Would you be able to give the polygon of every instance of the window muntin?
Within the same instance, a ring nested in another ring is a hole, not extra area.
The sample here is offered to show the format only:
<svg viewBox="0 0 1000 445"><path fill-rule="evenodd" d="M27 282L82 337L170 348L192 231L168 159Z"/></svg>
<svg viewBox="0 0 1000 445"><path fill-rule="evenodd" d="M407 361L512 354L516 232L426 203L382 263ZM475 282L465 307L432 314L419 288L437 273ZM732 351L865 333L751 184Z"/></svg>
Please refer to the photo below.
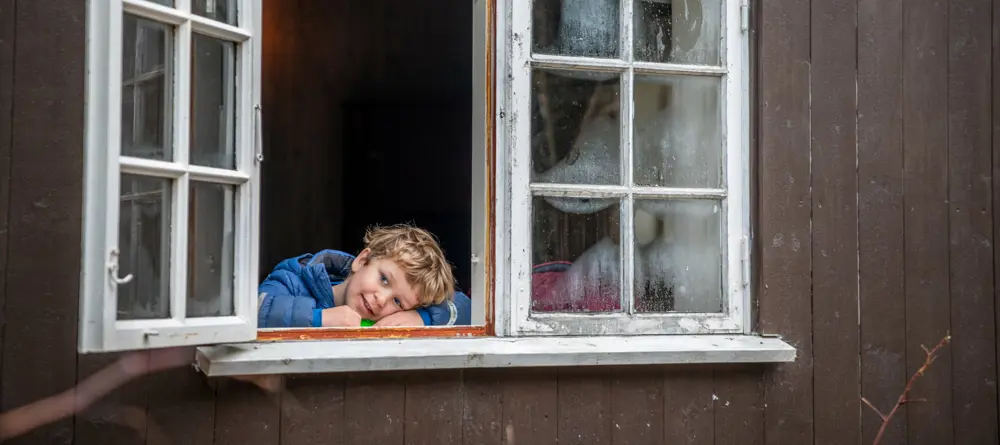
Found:
<svg viewBox="0 0 1000 445"><path fill-rule="evenodd" d="M511 172L511 328L520 335L652 334L742 332L746 324L745 247L747 228L748 146L745 125L747 89L746 35L741 28L739 1L672 2L657 0L598 0L591 2L539 0L513 2L511 9L509 108Z"/></svg>
<svg viewBox="0 0 1000 445"><path fill-rule="evenodd" d="M256 287L256 246L249 241L256 238L257 177L254 108L258 97L260 0L157 0L115 0L89 3L88 88L84 246L80 350L116 350L253 340L257 318L250 297Z"/></svg>

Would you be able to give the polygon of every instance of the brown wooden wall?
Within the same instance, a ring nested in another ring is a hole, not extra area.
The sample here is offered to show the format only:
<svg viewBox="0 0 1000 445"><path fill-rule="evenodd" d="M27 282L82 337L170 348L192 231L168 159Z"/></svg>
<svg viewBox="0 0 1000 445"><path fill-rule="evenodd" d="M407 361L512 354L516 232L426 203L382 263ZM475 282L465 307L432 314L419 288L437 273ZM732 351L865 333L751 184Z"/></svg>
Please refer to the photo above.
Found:
<svg viewBox="0 0 1000 445"><path fill-rule="evenodd" d="M885 443L934 444L997 444L998 435L996 288L998 222L993 213L1000 203L1000 122L1000 88L992 75L1000 69L1000 10L988 0L773 0L755 3L759 63L756 112L759 323L763 331L782 335L799 348L799 361L788 365L463 371L287 377L283 395L273 398L249 385L224 379L210 381L186 368L137 380L81 415L42 428L11 442L21 444L232 444L236 445L367 444L640 444L870 444L880 420L858 402L862 395L886 410L923 359L922 344L930 346L950 330L954 340L916 386L914 395L929 401L909 406L894 420ZM82 175L85 0L0 0L0 372L0 409L8 410L69 388L113 359L109 356L76 355Z"/></svg>

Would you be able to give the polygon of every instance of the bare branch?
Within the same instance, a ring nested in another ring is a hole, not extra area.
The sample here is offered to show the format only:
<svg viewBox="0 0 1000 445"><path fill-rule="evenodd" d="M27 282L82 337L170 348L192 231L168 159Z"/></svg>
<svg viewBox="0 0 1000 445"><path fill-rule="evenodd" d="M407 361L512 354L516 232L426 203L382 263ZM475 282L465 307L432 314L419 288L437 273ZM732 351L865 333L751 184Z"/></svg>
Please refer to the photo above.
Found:
<svg viewBox="0 0 1000 445"><path fill-rule="evenodd" d="M862 401L867 404L880 416L883 422L872 445L878 445L882 438L892 417L898 412L899 408L906 404L918 402L926 402L926 399L910 399L908 396L914 384L918 377L922 376L930 365L937 357L937 352L949 342L951 337L949 332L935 347L929 350L921 344L921 348L925 351L927 357L922 365L910 378L904 388L895 405L887 415L884 415L877 409L866 399L862 396Z"/></svg>

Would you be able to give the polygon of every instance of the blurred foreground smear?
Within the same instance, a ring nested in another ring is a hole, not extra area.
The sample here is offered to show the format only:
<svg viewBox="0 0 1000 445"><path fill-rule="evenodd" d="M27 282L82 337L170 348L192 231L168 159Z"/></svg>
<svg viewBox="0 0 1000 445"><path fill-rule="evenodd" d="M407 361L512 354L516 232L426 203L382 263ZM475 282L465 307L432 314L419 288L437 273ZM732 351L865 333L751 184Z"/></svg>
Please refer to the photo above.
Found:
<svg viewBox="0 0 1000 445"><path fill-rule="evenodd" d="M80 413L112 391L136 378L157 372L192 365L196 350L192 347L184 347L124 353L119 359L80 382L74 387L63 392L12 410L0 414L0 442L11 439L39 427ZM233 379L252 383L268 393L277 395L283 391L281 377L276 375L238 376ZM302 408L291 394L282 394L282 407L286 410L298 410ZM155 425L147 424L148 432L155 434Z"/></svg>

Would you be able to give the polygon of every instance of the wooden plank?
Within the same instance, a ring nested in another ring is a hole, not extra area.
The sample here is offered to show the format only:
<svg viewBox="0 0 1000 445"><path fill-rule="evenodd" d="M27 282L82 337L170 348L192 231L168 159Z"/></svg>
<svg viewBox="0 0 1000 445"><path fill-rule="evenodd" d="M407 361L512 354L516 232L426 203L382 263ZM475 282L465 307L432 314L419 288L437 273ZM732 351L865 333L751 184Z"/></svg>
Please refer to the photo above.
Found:
<svg viewBox="0 0 1000 445"><path fill-rule="evenodd" d="M992 146L992 106L990 94L992 72L990 66L992 45L991 0L953 0L949 2L948 79L948 190L950 241L950 273L949 282L951 301L952 364L951 368L954 444L1000 443L997 420L997 368L993 270ZM931 375L944 375L949 370L936 362L941 368Z"/></svg>
<svg viewBox="0 0 1000 445"><path fill-rule="evenodd" d="M330 444L331 445L345 444L345 380L343 376L290 376L286 377L286 390L282 398L281 421L281 445L288 445Z"/></svg>
<svg viewBox="0 0 1000 445"><path fill-rule="evenodd" d="M216 386L203 375L190 367L181 367L152 375L143 379L146 390L146 445L172 445L176 444L207 445L213 444L215 439L216 413Z"/></svg>
<svg viewBox="0 0 1000 445"><path fill-rule="evenodd" d="M906 338L903 247L904 241L902 115L903 111L902 94L902 22L903 0L859 0L858 5L858 226L859 248L861 335L861 387L863 396L886 413L896 402L906 383ZM872 443L883 421L866 406L861 411L862 443ZM906 415L894 417L883 438L884 443L903 443L906 429Z"/></svg>
<svg viewBox="0 0 1000 445"><path fill-rule="evenodd" d="M463 386L464 403L463 418L463 444L468 445L503 445L503 385L500 377L504 370L474 369L464 371Z"/></svg>
<svg viewBox="0 0 1000 445"><path fill-rule="evenodd" d="M932 346L950 329L949 277L948 192L948 21L948 8L945 0L907 0L904 10L904 52L904 146L905 270L908 375L915 372L925 359L921 345ZM919 379L913 389L913 397L929 399L928 403L912 404L907 407L908 442L912 445L928 444L945 445L953 443L953 431L951 389L951 349L945 349L928 373Z"/></svg>
<svg viewBox="0 0 1000 445"><path fill-rule="evenodd" d="M557 439L559 444L611 444L611 388L610 379L599 369L584 369L560 368L558 372L557 406L558 418L558 432Z"/></svg>
<svg viewBox="0 0 1000 445"><path fill-rule="evenodd" d="M714 370L712 365L702 365L677 369L670 369L663 375L663 397L664 405L663 412L664 438L663 443L694 445L710 445L715 443L715 401L717 397L715 390Z"/></svg>
<svg viewBox="0 0 1000 445"><path fill-rule="evenodd" d="M451 370L436 370L407 375L405 401L405 444L445 445L452 444L458 445L462 443L462 427L464 398L461 371Z"/></svg>
<svg viewBox="0 0 1000 445"><path fill-rule="evenodd" d="M14 94L13 89L15 50L16 25L15 0L0 0L0 321L5 319L4 310L7 293L7 272L10 195L12 128ZM2 354L0 354L0 382L2 379ZM4 338L2 329L0 329L0 346L2 346Z"/></svg>
<svg viewBox="0 0 1000 445"><path fill-rule="evenodd" d="M371 372L348 376L345 389L345 404L350 409L345 409L345 444L365 445L374 443L391 445L404 443L406 386L396 374L376 372Z"/></svg>
<svg viewBox="0 0 1000 445"><path fill-rule="evenodd" d="M851 444L860 441L859 407L860 403L858 349L858 222L856 170L857 157L856 95L851 93L856 86L857 37L856 30L857 2L821 1L812 4L811 42L812 46L811 99L812 226L813 312L814 433L816 444Z"/></svg>
<svg viewBox="0 0 1000 445"><path fill-rule="evenodd" d="M556 373L552 370L532 370L509 371L504 377L503 410L504 427L503 444L548 444L557 442L558 391Z"/></svg>
<svg viewBox="0 0 1000 445"><path fill-rule="evenodd" d="M762 368L733 365L716 365L714 373L716 399L714 403L715 421L715 445L752 445L763 444L765 440L764 420L763 377Z"/></svg>
<svg viewBox="0 0 1000 445"><path fill-rule="evenodd" d="M0 409L5 410L24 405L72 388L76 379L77 316L81 249L82 185L85 49L85 2L40 0L17 2L15 33L23 37L16 40L10 155L15 164L11 166L9 214L17 216L9 221L8 254L19 261L8 263L6 285L8 296L4 309L5 335L3 349ZM73 419L69 418L39 428L7 443L15 444L65 444L73 441Z"/></svg>
<svg viewBox="0 0 1000 445"><path fill-rule="evenodd" d="M280 436L280 394L270 393L252 384L228 378L216 381L215 445L278 445Z"/></svg>
<svg viewBox="0 0 1000 445"><path fill-rule="evenodd" d="M993 38L992 53L992 96L992 103L995 110L1000 105L1000 75L995 74L1000 72L1000 8L994 6L992 17L992 34ZM991 116L993 125L992 140L992 177L993 181L992 198L992 205L995 213L1000 207L1000 158L1000 109ZM996 214L994 214L993 230L994 286L998 286L997 278L1000 277L1000 250L997 246L997 240L1000 240L1000 224ZM995 320L1000 320L1000 292L994 291ZM997 324L994 334L996 346L996 355L1000 359L1000 323ZM1000 366L998 366L997 373L993 378L995 382L1000 382ZM1000 397L998 397L998 411L1000 411Z"/></svg>
<svg viewBox="0 0 1000 445"><path fill-rule="evenodd" d="M612 445L664 444L665 401L664 392L664 377L661 369L648 367L630 368L611 371L611 420Z"/></svg>
<svg viewBox="0 0 1000 445"><path fill-rule="evenodd" d="M761 332L778 334L799 350L795 363L781 365L766 373L765 398L767 409L765 431L768 444L813 443L812 339L811 260L811 235L809 82L810 76L810 3L797 0L775 0L760 11L759 66L759 163L759 227L754 248L760 249L760 281L757 288Z"/></svg>

